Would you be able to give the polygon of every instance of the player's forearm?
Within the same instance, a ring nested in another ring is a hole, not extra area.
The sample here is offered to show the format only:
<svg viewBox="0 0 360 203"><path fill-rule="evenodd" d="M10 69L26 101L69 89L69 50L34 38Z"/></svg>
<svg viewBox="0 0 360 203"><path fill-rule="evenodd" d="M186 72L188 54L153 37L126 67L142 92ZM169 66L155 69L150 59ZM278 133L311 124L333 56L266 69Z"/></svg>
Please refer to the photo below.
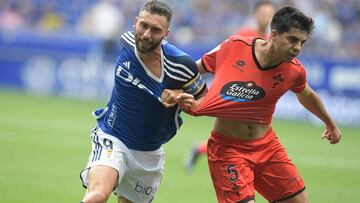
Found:
<svg viewBox="0 0 360 203"><path fill-rule="evenodd" d="M201 61L201 59L200 59L196 61L196 63L199 73L202 74L207 73L207 72L204 67Z"/></svg>
<svg viewBox="0 0 360 203"><path fill-rule="evenodd" d="M305 98L298 98L300 102L307 110L311 112L326 124L327 127L331 129L337 128L335 123L331 117L326 110L324 105L320 98L312 89L308 96Z"/></svg>

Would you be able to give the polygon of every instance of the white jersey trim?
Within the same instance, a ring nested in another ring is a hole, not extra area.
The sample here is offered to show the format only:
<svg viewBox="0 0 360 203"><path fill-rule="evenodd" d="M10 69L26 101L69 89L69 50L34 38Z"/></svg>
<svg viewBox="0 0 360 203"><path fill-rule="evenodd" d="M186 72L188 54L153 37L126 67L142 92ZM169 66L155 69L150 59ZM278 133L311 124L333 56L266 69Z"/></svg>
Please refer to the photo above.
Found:
<svg viewBox="0 0 360 203"><path fill-rule="evenodd" d="M160 50L161 52L161 60L160 58L161 63L160 66L161 70L161 74L159 78L153 74L142 60L138 54L137 52L136 45L135 47L135 51L134 49L135 55L140 63L142 67L145 71L149 77L150 77L154 80L160 83L163 81L164 75L164 61L163 63L164 55L162 49Z"/></svg>
<svg viewBox="0 0 360 203"><path fill-rule="evenodd" d="M171 67L167 64L167 61L165 61L165 69L169 69L168 70L183 76L186 78L191 79L191 76L179 70L175 69Z"/></svg>
<svg viewBox="0 0 360 203"><path fill-rule="evenodd" d="M166 69L164 69L165 73L171 78L179 81L187 82L189 80L181 78L170 74Z"/></svg>
<svg viewBox="0 0 360 203"><path fill-rule="evenodd" d="M180 113L180 109L178 106L177 109L175 113L175 120L174 118L175 122L175 125L177 130L179 130L180 126L179 125L178 117Z"/></svg>
<svg viewBox="0 0 360 203"><path fill-rule="evenodd" d="M194 72L192 72L189 68L182 64L175 63L165 58L166 63L170 64L169 65L181 68L188 72L191 76L194 76L195 75Z"/></svg>
<svg viewBox="0 0 360 203"><path fill-rule="evenodd" d="M133 47L135 47L135 42L134 37L132 33L129 32L124 34L120 37L123 39L130 45Z"/></svg>

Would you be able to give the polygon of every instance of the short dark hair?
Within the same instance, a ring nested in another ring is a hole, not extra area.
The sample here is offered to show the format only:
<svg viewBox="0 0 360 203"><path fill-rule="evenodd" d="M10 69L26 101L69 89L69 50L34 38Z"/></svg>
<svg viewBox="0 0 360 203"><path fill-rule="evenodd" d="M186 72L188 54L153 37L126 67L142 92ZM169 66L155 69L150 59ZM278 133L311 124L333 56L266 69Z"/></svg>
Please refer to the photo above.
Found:
<svg viewBox="0 0 360 203"><path fill-rule="evenodd" d="M271 29L275 29L279 34L290 31L292 27L293 28L299 29L305 31L309 34L311 34L314 28L314 22L312 18L307 16L302 12L298 9L290 6L285 6L276 11L276 12L273 17L270 25Z"/></svg>
<svg viewBox="0 0 360 203"><path fill-rule="evenodd" d="M157 0L153 0L144 4L140 11L140 14L143 10L144 11L148 12L152 14L156 14L161 16L165 16L166 17L169 25L172 17L172 9L165 3Z"/></svg>

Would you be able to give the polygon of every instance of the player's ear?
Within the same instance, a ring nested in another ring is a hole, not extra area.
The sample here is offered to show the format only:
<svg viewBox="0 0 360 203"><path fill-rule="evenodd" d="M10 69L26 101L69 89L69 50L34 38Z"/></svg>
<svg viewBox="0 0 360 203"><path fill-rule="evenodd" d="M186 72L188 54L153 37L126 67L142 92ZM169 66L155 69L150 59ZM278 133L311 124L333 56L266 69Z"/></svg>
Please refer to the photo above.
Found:
<svg viewBox="0 0 360 203"><path fill-rule="evenodd" d="M276 39L279 34L275 29L272 29L270 33L270 38Z"/></svg>
<svg viewBox="0 0 360 203"><path fill-rule="evenodd" d="M168 29L165 33L164 38L166 39L170 32L170 29Z"/></svg>
<svg viewBox="0 0 360 203"><path fill-rule="evenodd" d="M136 16L134 20L133 28L135 28L136 24L138 21L138 17Z"/></svg>

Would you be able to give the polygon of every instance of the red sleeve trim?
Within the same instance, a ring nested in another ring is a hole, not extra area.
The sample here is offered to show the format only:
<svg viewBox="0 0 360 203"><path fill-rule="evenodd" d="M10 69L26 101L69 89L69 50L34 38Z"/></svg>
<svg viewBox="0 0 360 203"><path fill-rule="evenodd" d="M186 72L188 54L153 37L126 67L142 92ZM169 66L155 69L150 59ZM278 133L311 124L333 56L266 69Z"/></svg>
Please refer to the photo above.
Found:
<svg viewBox="0 0 360 203"><path fill-rule="evenodd" d="M204 68L206 72L210 73L209 69L207 67L201 58L201 63Z"/></svg>

